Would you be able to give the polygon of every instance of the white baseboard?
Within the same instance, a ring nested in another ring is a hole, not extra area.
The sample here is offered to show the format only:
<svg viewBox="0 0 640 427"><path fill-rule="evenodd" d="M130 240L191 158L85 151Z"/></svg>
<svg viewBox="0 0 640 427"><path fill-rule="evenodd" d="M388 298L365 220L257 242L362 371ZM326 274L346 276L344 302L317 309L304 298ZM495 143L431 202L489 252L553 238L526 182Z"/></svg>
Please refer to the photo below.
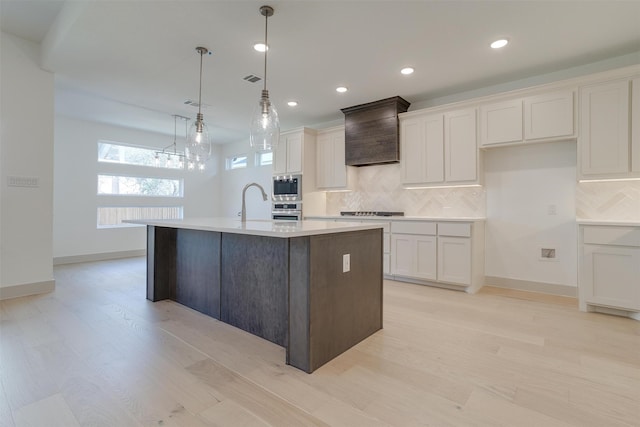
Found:
<svg viewBox="0 0 640 427"><path fill-rule="evenodd" d="M53 257L53 265L74 264L74 263L91 262L135 257L146 256L146 249L141 249L139 250L119 251L113 252L99 253L82 255L59 257Z"/></svg>
<svg viewBox="0 0 640 427"><path fill-rule="evenodd" d="M587 302L587 307L586 311L591 312L601 313L610 315L614 315L623 317L627 317L635 320L640 321L640 312L635 311L631 311L609 307L589 304Z"/></svg>
<svg viewBox="0 0 640 427"><path fill-rule="evenodd" d="M46 293L51 292L55 290L55 280L48 280L48 281L29 283L22 284L3 287L0 287L0 300L3 300L21 297Z"/></svg>
<svg viewBox="0 0 640 427"><path fill-rule="evenodd" d="M537 282L490 276L485 276L485 285L503 288L520 290L548 294L578 298L578 290L577 286L561 285L541 282Z"/></svg>

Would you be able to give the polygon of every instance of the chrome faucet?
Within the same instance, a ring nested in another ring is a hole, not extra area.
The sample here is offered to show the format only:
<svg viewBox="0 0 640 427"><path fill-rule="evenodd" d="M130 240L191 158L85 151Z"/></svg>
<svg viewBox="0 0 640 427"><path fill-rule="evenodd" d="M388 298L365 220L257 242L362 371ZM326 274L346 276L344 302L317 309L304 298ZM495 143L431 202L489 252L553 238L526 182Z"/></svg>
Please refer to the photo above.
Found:
<svg viewBox="0 0 640 427"><path fill-rule="evenodd" d="M266 201L267 199L267 195L264 190L262 186L254 182L246 185L244 187L242 191L242 199L241 218L241 222L246 222L246 211L245 194L248 188L252 186L254 186L260 189L262 193L263 200Z"/></svg>

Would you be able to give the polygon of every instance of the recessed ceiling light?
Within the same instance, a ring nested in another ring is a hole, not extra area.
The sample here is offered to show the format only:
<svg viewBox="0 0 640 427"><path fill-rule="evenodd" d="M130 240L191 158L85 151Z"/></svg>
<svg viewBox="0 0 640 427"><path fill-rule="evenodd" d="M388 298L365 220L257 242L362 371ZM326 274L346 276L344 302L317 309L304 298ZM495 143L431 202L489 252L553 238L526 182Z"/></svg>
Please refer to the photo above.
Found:
<svg viewBox="0 0 640 427"><path fill-rule="evenodd" d="M500 39L491 43L491 48L496 49L502 48L508 44L508 40L504 39Z"/></svg>
<svg viewBox="0 0 640 427"><path fill-rule="evenodd" d="M298 104L298 102L296 101L288 101L287 104L288 106L293 107L297 106Z"/></svg>
<svg viewBox="0 0 640 427"><path fill-rule="evenodd" d="M404 75L409 75L413 73L414 71L415 70L411 67L406 67L402 69L401 72Z"/></svg>
<svg viewBox="0 0 640 427"><path fill-rule="evenodd" d="M267 49L268 51L268 46L263 43L257 43L253 45L254 50L255 50L259 52L265 52Z"/></svg>
<svg viewBox="0 0 640 427"><path fill-rule="evenodd" d="M347 92L347 87L341 86L339 87L337 87L336 90L337 92L342 93Z"/></svg>

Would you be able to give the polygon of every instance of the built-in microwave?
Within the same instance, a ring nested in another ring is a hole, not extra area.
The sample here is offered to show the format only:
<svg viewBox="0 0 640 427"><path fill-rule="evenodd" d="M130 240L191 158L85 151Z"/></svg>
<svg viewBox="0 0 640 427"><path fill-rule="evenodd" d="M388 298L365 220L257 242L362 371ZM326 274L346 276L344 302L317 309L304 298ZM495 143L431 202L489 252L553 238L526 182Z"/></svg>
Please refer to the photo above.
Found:
<svg viewBox="0 0 640 427"><path fill-rule="evenodd" d="M302 175L278 175L273 177L272 198L274 202L283 201L302 201Z"/></svg>

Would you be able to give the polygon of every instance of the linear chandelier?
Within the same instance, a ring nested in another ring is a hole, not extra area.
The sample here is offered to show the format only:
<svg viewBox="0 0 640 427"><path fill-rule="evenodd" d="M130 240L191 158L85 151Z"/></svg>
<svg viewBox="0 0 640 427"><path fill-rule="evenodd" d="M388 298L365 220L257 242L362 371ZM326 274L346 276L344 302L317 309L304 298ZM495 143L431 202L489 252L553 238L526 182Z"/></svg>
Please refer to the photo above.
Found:
<svg viewBox="0 0 640 427"><path fill-rule="evenodd" d="M178 151L177 146L177 123L178 119L185 121L185 139L188 135L187 128L187 124L190 118L179 115L172 115L174 119L174 135L173 142L165 147L160 151L156 151L154 161L156 167L160 167L161 161L164 161L164 167L168 168L181 169L186 168L189 170L198 170L202 171L205 169L205 165L204 161L190 160L185 152Z"/></svg>

